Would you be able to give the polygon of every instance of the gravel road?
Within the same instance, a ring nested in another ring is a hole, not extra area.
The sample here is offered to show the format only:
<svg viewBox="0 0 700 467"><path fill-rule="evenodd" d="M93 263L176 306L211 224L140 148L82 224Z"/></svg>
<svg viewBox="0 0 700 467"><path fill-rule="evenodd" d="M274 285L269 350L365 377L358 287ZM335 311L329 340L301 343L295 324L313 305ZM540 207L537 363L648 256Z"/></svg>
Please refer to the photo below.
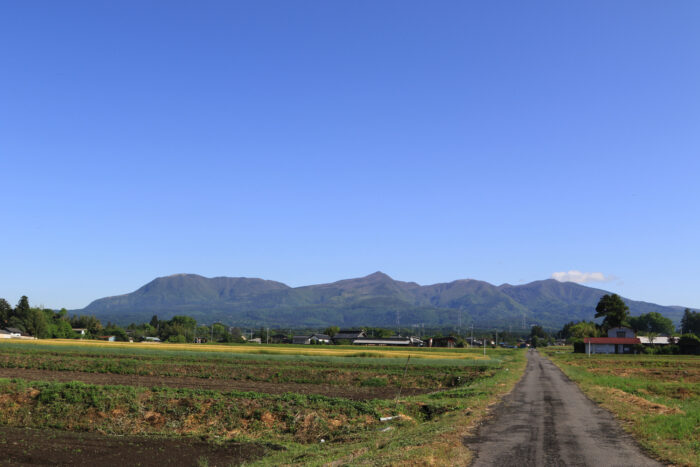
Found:
<svg viewBox="0 0 700 467"><path fill-rule="evenodd" d="M619 426L610 413L593 403L551 361L530 350L525 374L514 390L495 410L494 417L483 425L476 436L464 441L476 453L472 467L488 466L656 466L662 465L646 456L629 436Z"/></svg>

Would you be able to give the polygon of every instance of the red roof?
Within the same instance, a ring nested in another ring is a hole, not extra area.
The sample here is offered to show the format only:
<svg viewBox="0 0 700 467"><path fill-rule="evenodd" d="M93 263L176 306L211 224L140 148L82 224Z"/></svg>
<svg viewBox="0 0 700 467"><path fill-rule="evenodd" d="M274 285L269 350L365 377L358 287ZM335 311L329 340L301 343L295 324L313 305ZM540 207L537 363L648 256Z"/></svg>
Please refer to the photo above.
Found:
<svg viewBox="0 0 700 467"><path fill-rule="evenodd" d="M621 344L628 345L637 344L641 344L640 339L636 338L629 338L607 337L584 337L584 343L599 344Z"/></svg>

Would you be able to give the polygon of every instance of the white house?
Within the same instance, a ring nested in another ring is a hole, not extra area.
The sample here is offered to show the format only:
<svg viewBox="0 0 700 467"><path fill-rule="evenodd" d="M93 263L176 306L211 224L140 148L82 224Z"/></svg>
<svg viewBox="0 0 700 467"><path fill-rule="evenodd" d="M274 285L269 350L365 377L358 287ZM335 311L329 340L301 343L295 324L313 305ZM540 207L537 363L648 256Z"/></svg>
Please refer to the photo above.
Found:
<svg viewBox="0 0 700 467"><path fill-rule="evenodd" d="M292 343L295 344L302 344L306 345L313 344L331 344L331 337L325 334L313 334L310 336L293 336Z"/></svg>
<svg viewBox="0 0 700 467"><path fill-rule="evenodd" d="M641 343L640 339L635 336L635 332L631 328L623 327L615 327L608 330L608 337L588 337L584 338L585 349L586 353L591 354L597 353L602 354L615 354L632 353L633 349L633 345Z"/></svg>

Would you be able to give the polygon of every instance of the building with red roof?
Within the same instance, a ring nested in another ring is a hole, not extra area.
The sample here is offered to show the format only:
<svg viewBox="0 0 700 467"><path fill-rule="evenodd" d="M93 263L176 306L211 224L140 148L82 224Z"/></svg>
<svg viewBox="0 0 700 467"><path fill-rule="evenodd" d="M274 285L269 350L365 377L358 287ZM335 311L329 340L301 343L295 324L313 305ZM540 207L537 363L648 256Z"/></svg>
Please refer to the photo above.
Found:
<svg viewBox="0 0 700 467"><path fill-rule="evenodd" d="M641 344L641 340L636 337L635 333L632 329L625 327L616 327L608 330L608 337L588 337L584 338L585 351L589 354L597 353L610 354L618 354L633 353L635 344Z"/></svg>

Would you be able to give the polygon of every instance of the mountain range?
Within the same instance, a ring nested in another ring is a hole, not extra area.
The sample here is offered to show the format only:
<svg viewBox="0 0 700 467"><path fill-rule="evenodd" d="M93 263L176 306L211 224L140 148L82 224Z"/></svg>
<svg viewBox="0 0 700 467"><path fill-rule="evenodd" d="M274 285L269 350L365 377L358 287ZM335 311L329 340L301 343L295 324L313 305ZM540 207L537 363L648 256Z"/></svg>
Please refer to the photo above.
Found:
<svg viewBox="0 0 700 467"><path fill-rule="evenodd" d="M313 328L335 325L342 327L372 326L381 327L407 327L421 323L428 327L452 327L473 325L477 328L521 329L537 324L549 329L560 329L566 322L593 319L596 305L601 296L609 292L571 282L561 282L551 279L516 285L505 284L496 286L484 281L469 279L423 286L413 282L396 281L381 271L364 277L323 284L294 287L279 282L255 278L231 277L208 278L194 274L178 274L157 278L131 293L95 300L86 307L73 313L94 315L102 320L124 325L149 321L154 313L161 319L168 319L175 315L188 315L203 323L219 322L244 327L270 326L274 328L301 327ZM625 299L633 316L655 311L679 323L684 307L666 306Z"/></svg>

